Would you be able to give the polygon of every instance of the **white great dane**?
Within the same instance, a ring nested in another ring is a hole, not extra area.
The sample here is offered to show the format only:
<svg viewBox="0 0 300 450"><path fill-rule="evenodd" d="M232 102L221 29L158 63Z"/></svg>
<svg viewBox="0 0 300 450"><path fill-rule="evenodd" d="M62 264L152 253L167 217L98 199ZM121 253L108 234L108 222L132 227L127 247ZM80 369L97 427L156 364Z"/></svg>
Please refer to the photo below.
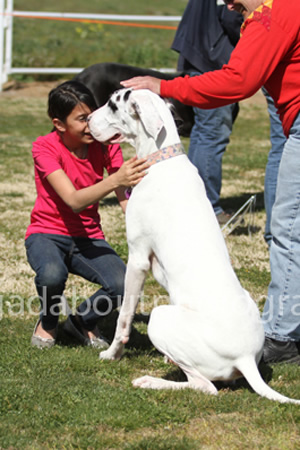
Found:
<svg viewBox="0 0 300 450"><path fill-rule="evenodd" d="M155 278L168 292L171 304L158 306L152 310L148 327L148 335L155 347L183 370L187 378L187 382L176 382L148 376L144 376L133 381L133 386L156 389L171 389L193 388L212 394L217 394L217 390L212 381L231 380L244 376L255 392L267 399L300 404L300 400L294 400L277 393L266 384L258 371L257 364L261 358L264 342L264 332L257 306L247 291L242 288L231 265L226 245L211 205L206 195L204 185L197 171L182 150L179 137L169 108L160 97L147 90L132 91L126 88L113 93L108 103L89 116L90 131L96 140L103 142L128 142L135 147L138 158L147 157L151 165L147 174L133 190L127 206L126 221L129 254L125 284L125 294L118 321L114 339L109 349L100 353L100 358L113 360L121 358L124 346L128 341L131 327L138 301L142 292L147 271L151 268Z"/></svg>

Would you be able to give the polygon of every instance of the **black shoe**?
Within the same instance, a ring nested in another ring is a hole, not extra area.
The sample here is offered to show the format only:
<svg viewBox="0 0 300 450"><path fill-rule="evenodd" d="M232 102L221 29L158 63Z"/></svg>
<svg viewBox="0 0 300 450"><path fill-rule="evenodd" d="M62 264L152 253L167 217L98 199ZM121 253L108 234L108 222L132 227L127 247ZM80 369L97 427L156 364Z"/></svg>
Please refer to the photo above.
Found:
<svg viewBox="0 0 300 450"><path fill-rule="evenodd" d="M77 321L73 315L69 315L68 318L65 323L63 329L70 335L74 337L82 344L88 346L90 346L104 350L108 348L109 347L109 343L102 336L91 339L85 336Z"/></svg>
<svg viewBox="0 0 300 450"><path fill-rule="evenodd" d="M276 340L266 337L265 340L263 352L263 361L268 364L283 363L292 363L300 365L300 355L298 345L296 342L290 341L285 342Z"/></svg>

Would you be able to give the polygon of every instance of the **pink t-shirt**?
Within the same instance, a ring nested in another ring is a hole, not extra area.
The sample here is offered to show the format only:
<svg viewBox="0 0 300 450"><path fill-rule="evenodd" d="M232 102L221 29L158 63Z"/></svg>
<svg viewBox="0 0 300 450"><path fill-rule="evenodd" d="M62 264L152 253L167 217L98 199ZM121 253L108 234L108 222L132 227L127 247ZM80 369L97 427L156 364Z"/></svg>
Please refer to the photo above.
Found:
<svg viewBox="0 0 300 450"><path fill-rule="evenodd" d="M32 152L34 161L37 198L31 214L31 222L26 232L25 239L33 233L47 233L65 235L76 237L83 237L104 239L104 235L101 226L98 210L99 202L88 207L79 213L75 213L58 195L47 180L47 176L57 170L62 169L70 179L76 189L87 187L103 180L104 168L110 174L116 172L121 166L123 162L122 152L119 145L112 145L106 146L96 141L89 145L87 159L78 159L65 147L58 133L55 131L47 135L39 137L33 144Z"/></svg>

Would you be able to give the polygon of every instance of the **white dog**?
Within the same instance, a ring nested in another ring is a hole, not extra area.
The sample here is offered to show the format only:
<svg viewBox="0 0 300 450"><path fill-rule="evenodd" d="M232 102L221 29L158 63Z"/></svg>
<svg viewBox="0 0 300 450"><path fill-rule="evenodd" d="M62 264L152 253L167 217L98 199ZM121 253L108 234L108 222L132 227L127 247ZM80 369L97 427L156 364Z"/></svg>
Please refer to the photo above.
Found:
<svg viewBox="0 0 300 450"><path fill-rule="evenodd" d="M148 335L155 347L183 370L187 377L187 382L177 382L146 376L133 381L133 385L144 388L161 389L169 388L178 389L189 387L217 395L217 389L211 381L222 380L231 380L244 376L256 393L269 399L300 404L300 400L292 400L274 391L263 381L256 366L261 357L264 341L264 332L257 306L240 284L231 265L226 246L212 207L206 196L204 185L195 168L181 149L180 139L169 108L160 97L147 90L132 91L125 89L114 93L106 105L94 112L89 118L90 131L96 140L104 142L128 142L135 147L138 158L148 156L151 166L148 173L133 190L126 212L126 220L129 255L125 284L125 296L121 309L114 339L109 349L99 354L102 359L120 359L124 345L128 341L132 322L137 304L142 291L147 271L151 268L155 278L168 292L171 304L155 307L152 311L148 328Z"/></svg>

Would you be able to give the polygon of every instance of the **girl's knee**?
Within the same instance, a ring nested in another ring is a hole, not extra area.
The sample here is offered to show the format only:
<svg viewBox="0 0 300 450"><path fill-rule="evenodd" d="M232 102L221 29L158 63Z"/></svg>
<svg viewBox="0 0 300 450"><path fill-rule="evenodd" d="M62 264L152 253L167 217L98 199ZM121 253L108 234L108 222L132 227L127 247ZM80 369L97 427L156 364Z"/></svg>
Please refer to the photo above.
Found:
<svg viewBox="0 0 300 450"><path fill-rule="evenodd" d="M44 286L50 289L61 287L64 287L68 275L65 270L64 270L56 263L48 263L41 268L37 273L36 278L36 283L40 286Z"/></svg>
<svg viewBox="0 0 300 450"><path fill-rule="evenodd" d="M125 282L124 284L125 278L123 277L118 277L118 278L114 280L114 282L110 287L110 295L113 297L123 297L124 293Z"/></svg>

